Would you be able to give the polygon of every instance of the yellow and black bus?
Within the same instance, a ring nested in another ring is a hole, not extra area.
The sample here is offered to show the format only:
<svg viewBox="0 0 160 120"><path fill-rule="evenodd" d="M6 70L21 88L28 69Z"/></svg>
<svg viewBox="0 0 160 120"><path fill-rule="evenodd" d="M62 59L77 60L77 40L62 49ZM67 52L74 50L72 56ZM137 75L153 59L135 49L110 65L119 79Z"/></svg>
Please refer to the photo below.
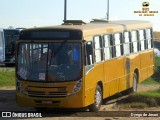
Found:
<svg viewBox="0 0 160 120"><path fill-rule="evenodd" d="M88 23L78 20L77 21L69 20L64 22L64 24L57 26L43 27L21 30L19 39L16 43L16 98L18 106L34 107L38 109L51 107L52 108L79 108L88 107L92 111L97 111L99 110L103 99L130 88L135 92L137 89L137 83L141 82L153 74L154 70L154 54L152 38L152 24L147 21L130 20L122 21L108 21L94 20Z"/></svg>

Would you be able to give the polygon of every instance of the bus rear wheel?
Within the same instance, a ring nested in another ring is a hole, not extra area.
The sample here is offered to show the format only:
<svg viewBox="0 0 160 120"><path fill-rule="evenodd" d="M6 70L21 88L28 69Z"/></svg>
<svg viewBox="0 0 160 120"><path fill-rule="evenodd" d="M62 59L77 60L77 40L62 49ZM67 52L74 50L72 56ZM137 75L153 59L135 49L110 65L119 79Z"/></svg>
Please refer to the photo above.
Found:
<svg viewBox="0 0 160 120"><path fill-rule="evenodd" d="M134 73L133 78L133 83L132 92L137 92L137 85L138 77L136 73Z"/></svg>
<svg viewBox="0 0 160 120"><path fill-rule="evenodd" d="M102 90L100 86L98 85L97 85L94 96L94 103L88 107L91 112L98 112L101 106L102 102Z"/></svg>

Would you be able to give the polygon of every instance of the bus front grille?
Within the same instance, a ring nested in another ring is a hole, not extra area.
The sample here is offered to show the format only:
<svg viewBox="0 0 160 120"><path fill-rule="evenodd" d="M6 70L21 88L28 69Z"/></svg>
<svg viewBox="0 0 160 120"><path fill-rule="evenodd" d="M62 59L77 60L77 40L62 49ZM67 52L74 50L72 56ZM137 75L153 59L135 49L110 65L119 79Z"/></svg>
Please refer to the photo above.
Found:
<svg viewBox="0 0 160 120"><path fill-rule="evenodd" d="M53 92L46 92L32 91L28 91L26 94L31 97L37 97L50 98L57 98L66 97L67 95L67 93L63 93Z"/></svg>
<svg viewBox="0 0 160 120"><path fill-rule="evenodd" d="M49 87L35 86L27 86L26 91L23 93L31 97L35 97L50 98L57 98L66 97L68 93L67 92L67 87L65 86L57 87L47 86Z"/></svg>

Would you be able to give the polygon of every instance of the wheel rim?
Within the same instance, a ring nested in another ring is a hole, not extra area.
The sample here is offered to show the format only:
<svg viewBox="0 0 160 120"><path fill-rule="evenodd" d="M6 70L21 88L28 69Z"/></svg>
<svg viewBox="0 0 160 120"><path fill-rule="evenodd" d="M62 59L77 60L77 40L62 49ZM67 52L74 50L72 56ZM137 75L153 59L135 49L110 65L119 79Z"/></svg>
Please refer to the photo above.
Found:
<svg viewBox="0 0 160 120"><path fill-rule="evenodd" d="M101 102L101 94L99 90L97 90L95 96L95 104L97 108L100 104Z"/></svg>
<svg viewBox="0 0 160 120"><path fill-rule="evenodd" d="M136 92L137 90L137 83L136 76L134 76L134 78L133 83L134 81L133 86L133 91Z"/></svg>

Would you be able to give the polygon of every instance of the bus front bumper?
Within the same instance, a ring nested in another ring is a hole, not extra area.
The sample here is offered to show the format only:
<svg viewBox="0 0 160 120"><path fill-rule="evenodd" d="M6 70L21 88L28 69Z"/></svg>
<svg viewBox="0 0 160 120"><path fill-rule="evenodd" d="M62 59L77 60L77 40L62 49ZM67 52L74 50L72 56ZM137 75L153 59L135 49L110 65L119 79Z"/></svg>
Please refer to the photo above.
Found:
<svg viewBox="0 0 160 120"><path fill-rule="evenodd" d="M77 94L64 97L60 98L49 98L35 97L31 97L26 95L19 92L16 92L16 101L18 106L27 107L41 107L56 108L80 108L84 107L83 105L83 101L81 95L81 93L77 93Z"/></svg>

